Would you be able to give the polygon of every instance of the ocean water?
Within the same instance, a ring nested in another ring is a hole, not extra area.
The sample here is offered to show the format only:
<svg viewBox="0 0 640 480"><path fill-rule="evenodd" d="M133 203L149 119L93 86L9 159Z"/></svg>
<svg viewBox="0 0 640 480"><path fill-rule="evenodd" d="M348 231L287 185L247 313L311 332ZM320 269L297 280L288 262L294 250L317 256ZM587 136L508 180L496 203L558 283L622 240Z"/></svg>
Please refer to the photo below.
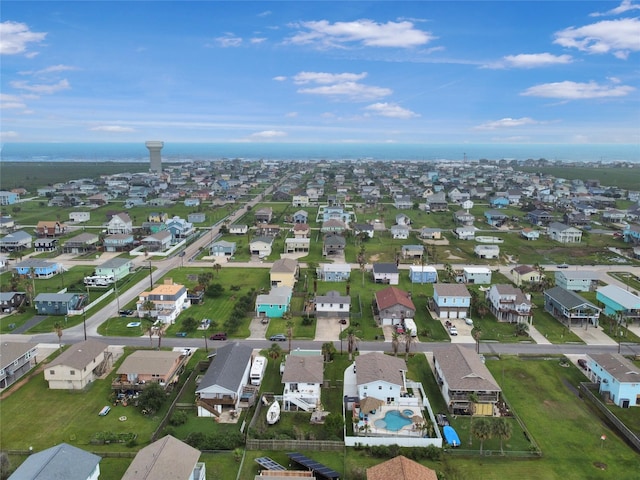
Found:
<svg viewBox="0 0 640 480"><path fill-rule="evenodd" d="M327 143L323 144L299 143L176 143L166 142L162 152L163 160L169 162L196 160L214 160L239 158L249 160L293 160L297 161L314 160L347 160L368 159L388 161L397 160L426 161L451 160L509 160L546 159L552 161L577 162L600 162L607 163L622 161L640 163L640 144L422 144L343 144ZM149 162L149 154L143 142L137 143L11 143L3 143L0 153L0 162L82 161Z"/></svg>

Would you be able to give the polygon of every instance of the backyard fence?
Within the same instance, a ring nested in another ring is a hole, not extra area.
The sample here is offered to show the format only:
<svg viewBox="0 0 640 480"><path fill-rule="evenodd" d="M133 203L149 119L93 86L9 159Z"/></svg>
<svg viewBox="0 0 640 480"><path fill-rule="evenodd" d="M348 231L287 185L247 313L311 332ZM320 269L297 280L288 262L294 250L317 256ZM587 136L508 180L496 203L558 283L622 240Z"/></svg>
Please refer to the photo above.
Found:
<svg viewBox="0 0 640 480"><path fill-rule="evenodd" d="M289 439L247 439L246 444L247 450L275 450L298 451L302 450L321 451L343 451L345 447L344 443L340 441L299 440Z"/></svg>

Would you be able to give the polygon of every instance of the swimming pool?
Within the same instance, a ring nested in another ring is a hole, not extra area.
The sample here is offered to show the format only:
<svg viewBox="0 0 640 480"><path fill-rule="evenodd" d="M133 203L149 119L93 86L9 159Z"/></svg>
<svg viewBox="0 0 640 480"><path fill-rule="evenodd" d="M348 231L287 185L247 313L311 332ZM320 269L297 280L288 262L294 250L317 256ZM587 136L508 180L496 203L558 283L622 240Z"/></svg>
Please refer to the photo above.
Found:
<svg viewBox="0 0 640 480"><path fill-rule="evenodd" d="M383 419L377 419L374 423L375 427L379 428L383 428L390 431L398 431L404 427L412 423L412 420L406 416L398 410L389 410L385 415Z"/></svg>

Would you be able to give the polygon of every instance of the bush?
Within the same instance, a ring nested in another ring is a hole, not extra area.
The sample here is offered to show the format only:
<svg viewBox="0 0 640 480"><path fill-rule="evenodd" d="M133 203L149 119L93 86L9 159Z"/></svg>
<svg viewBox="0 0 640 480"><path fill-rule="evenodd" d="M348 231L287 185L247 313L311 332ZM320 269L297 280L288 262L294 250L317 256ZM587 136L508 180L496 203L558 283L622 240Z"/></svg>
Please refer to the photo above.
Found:
<svg viewBox="0 0 640 480"><path fill-rule="evenodd" d="M186 423L188 418L187 412L183 410L176 410L171 417L169 421L169 424L173 426L178 426L182 425Z"/></svg>
<svg viewBox="0 0 640 480"><path fill-rule="evenodd" d="M201 432L192 432L186 437L185 442L195 448L201 450L233 450L244 445L244 440L243 435L239 432L229 432L224 435L216 435L212 434L208 435Z"/></svg>

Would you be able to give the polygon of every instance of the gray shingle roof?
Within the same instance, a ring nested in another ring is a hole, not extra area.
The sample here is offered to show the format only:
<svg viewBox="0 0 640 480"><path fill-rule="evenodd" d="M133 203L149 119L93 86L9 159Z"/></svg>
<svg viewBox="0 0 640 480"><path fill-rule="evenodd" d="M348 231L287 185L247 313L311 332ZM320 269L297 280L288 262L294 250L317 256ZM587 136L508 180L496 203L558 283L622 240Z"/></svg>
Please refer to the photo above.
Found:
<svg viewBox="0 0 640 480"><path fill-rule="evenodd" d="M233 392L237 391L243 380L242 376L250 360L252 353L252 348L248 346L237 343L233 343L224 346L217 349L216 354L208 368L199 385L196 393L202 391L211 386L218 385Z"/></svg>
<svg viewBox="0 0 640 480"><path fill-rule="evenodd" d="M14 471L10 478L13 480L85 480L89 477L101 460L101 457L85 451L81 449L65 443L63 443L31 455Z"/></svg>
<svg viewBox="0 0 640 480"><path fill-rule="evenodd" d="M288 355L286 359L285 366L282 378L282 383L294 382L319 384L323 384L323 364L324 358L320 355L312 356Z"/></svg>
<svg viewBox="0 0 640 480"><path fill-rule="evenodd" d="M587 304L594 309L599 310L597 307L576 293L565 289L561 287L557 286L544 291L544 295L554 299L558 303L566 308L571 309Z"/></svg>
<svg viewBox="0 0 640 480"><path fill-rule="evenodd" d="M451 345L434 353L435 360L439 366L450 389L460 391L468 391L472 392L483 391L501 391L501 390L494 378L487 368L482 362L479 355L470 348L457 345Z"/></svg>
<svg viewBox="0 0 640 480"><path fill-rule="evenodd" d="M121 480L154 480L177 479L190 479L194 468L198 462L201 452L187 444L170 435L167 435L139 451L123 476Z"/></svg>
<svg viewBox="0 0 640 480"><path fill-rule="evenodd" d="M632 362L628 360L620 354L614 354L606 353L604 354L588 354L588 356L621 383L640 383L640 368L636 367Z"/></svg>
<svg viewBox="0 0 640 480"><path fill-rule="evenodd" d="M85 367L93 361L97 357L108 348L107 344L95 339L91 339L73 345L66 350L60 355L47 365L47 368L59 365L69 366L79 370Z"/></svg>
<svg viewBox="0 0 640 480"><path fill-rule="evenodd" d="M357 384L361 385L379 380L385 381L397 385L403 385L403 376L402 371L407 371L406 360L376 352L372 352L358 356L355 361L356 365L356 376Z"/></svg>

